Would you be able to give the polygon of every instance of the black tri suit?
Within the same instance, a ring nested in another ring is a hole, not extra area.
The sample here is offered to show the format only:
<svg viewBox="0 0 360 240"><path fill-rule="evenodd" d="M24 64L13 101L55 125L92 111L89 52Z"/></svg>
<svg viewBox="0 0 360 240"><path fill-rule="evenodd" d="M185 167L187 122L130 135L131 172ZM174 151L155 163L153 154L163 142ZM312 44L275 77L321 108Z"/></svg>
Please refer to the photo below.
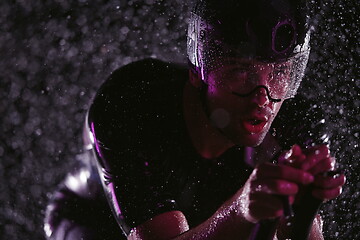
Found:
<svg viewBox="0 0 360 240"><path fill-rule="evenodd" d="M94 147L83 155L83 160L78 170L70 173L54 194L47 208L45 223L45 229L50 239L124 239L131 229L155 216L168 211L178 210L184 213L190 226L194 227L209 218L221 205L241 188L252 172L252 167L246 164L244 148L235 145L219 157L214 159L204 159L197 153L192 144L186 128L183 111L183 90L188 77L187 67L152 59L146 59L141 61L132 63L115 71L100 88L92 103L88 115L85 134L90 133ZM308 146L329 141L329 136L324 127L324 120L317 106L299 97L285 101L268 134L283 149L288 149L294 144ZM255 151L269 148L270 156L274 157L279 153L272 150L265 140ZM117 216L118 224L111 212L111 207ZM105 195L112 204L107 203ZM101 186L105 185L105 192Z"/></svg>

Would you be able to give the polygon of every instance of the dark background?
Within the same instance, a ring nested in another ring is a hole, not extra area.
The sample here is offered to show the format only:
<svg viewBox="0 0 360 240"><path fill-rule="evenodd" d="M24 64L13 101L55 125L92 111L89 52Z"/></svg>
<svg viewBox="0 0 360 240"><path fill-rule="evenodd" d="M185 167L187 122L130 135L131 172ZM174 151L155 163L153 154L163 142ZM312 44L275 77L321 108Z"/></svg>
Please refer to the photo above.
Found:
<svg viewBox="0 0 360 240"><path fill-rule="evenodd" d="M75 0L33 1L0 1L0 239L44 239L43 228L44 208L56 186L68 172L75 168L77 159L82 157L81 131L86 111L97 88L113 70L132 61L146 57L156 57L167 61L186 62L186 26L189 1L132 0L126 1ZM326 239L360 239L359 130L359 57L359 8L356 0L331 0L317 10L319 23L312 41L312 51L307 73L300 91L309 98L317 100L326 113L329 131L333 132L332 150L346 173L348 180L341 197L326 204L322 209L326 219L324 228Z"/></svg>

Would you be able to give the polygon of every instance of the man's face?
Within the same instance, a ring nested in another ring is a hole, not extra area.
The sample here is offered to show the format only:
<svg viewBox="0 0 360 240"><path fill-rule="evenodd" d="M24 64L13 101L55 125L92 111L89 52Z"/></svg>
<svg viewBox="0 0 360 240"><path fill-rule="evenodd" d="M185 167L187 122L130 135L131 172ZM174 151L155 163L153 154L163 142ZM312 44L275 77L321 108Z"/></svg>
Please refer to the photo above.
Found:
<svg viewBox="0 0 360 240"><path fill-rule="evenodd" d="M209 73L207 80L208 87L206 93L206 98L205 102L210 118L215 126L227 137L235 144L245 146L257 146L262 142L268 131L281 106L289 86L290 72L290 65L286 63L276 64L270 64L245 60L240 60L235 64L225 65ZM278 102L271 101L269 97L276 99L282 99ZM246 96L239 96L233 93L238 93ZM266 93L269 89L270 96Z"/></svg>

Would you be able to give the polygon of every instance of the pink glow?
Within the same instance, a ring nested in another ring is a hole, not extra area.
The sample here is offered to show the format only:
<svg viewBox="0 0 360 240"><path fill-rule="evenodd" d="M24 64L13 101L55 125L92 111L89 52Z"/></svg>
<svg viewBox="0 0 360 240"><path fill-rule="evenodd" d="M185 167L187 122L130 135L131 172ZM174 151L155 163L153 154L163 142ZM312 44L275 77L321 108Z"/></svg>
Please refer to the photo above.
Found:
<svg viewBox="0 0 360 240"><path fill-rule="evenodd" d="M94 128L94 122L92 122L91 125L91 131L93 135L95 147L97 152L101 158L103 157L101 153L100 149L96 136Z"/></svg>
<svg viewBox="0 0 360 240"><path fill-rule="evenodd" d="M117 216L121 216L122 214L121 209L120 211L120 207L117 200L114 188L114 184L113 183L109 183L108 186L107 186L111 194L111 198L112 204L117 215Z"/></svg>

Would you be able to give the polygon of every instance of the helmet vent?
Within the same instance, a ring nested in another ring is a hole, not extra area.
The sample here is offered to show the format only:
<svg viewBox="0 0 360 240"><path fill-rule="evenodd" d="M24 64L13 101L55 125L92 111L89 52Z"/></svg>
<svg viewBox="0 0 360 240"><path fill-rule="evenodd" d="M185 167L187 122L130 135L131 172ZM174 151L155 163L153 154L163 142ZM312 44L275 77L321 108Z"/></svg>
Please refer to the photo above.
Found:
<svg viewBox="0 0 360 240"><path fill-rule="evenodd" d="M275 53L281 54L286 52L295 45L296 35L295 26L288 20L287 20L279 22L273 29L272 32L272 48Z"/></svg>

